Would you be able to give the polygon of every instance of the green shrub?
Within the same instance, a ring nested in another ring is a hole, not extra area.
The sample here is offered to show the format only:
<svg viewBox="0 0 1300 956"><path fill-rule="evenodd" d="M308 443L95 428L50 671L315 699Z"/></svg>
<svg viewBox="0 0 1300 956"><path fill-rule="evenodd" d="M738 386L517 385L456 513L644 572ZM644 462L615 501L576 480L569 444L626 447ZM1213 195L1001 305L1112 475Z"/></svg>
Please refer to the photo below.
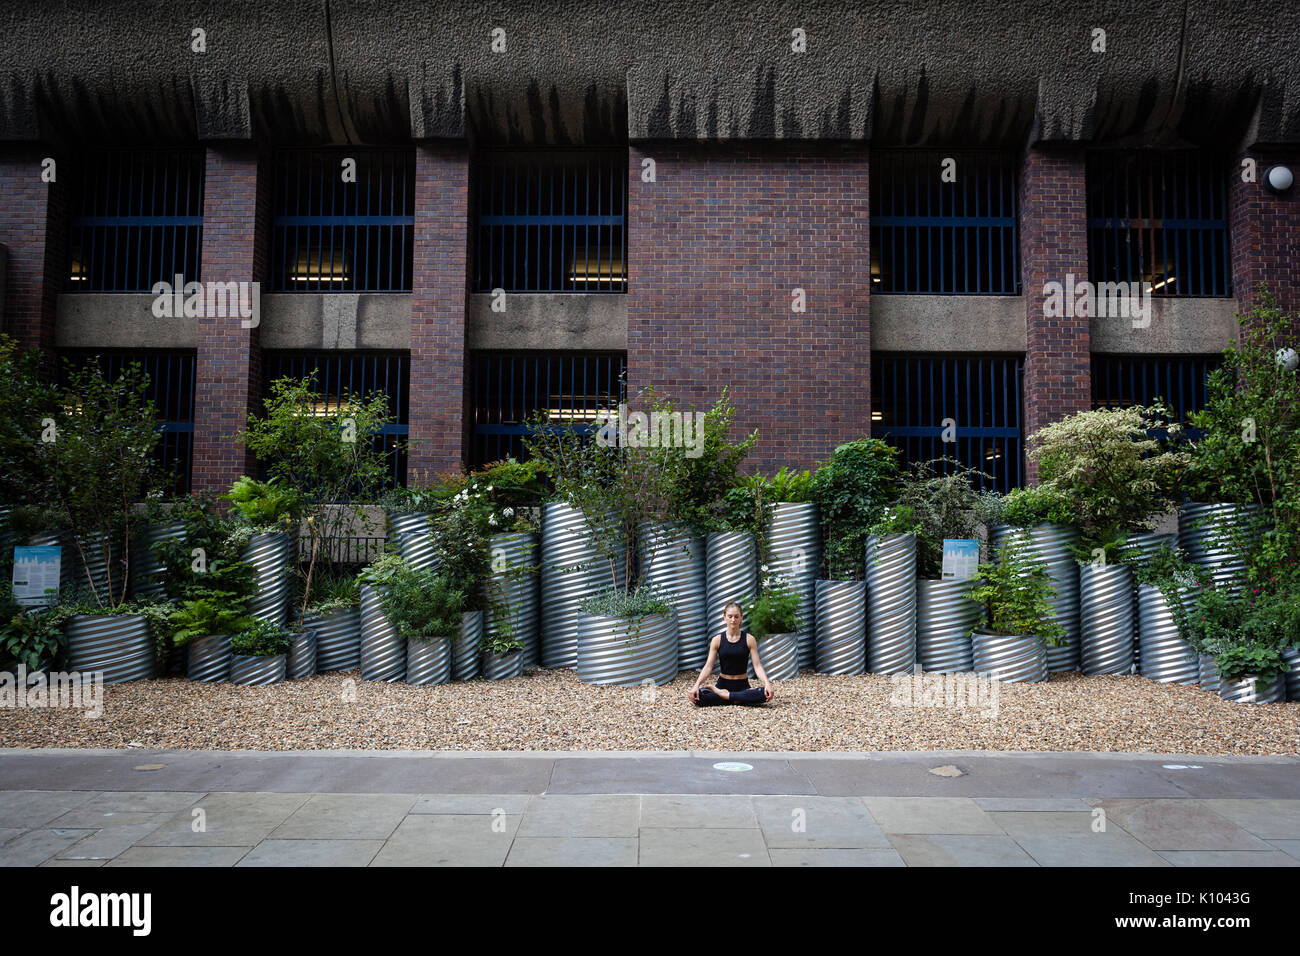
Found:
<svg viewBox="0 0 1300 956"><path fill-rule="evenodd" d="M208 636L233 634L247 630L253 625L254 619L248 616L242 603L230 601L232 596L223 592L212 592L206 596L197 599L181 601L179 607L170 614L168 619L172 629L172 640L175 645L182 646L195 639Z"/></svg>
<svg viewBox="0 0 1300 956"><path fill-rule="evenodd" d="M939 579L942 573L944 539L977 539L981 525L992 521L1000 503L995 493L974 491L975 482L990 477L981 472L964 467L954 460L942 458L924 462L914 462L900 482L895 509L909 509L915 526L913 530L917 537L917 569L919 579Z"/></svg>
<svg viewBox="0 0 1300 956"><path fill-rule="evenodd" d="M381 598L385 616L403 638L424 641L439 637L453 636L459 632L463 614L470 609L468 596L455 580L444 573L425 568L419 569L403 564L391 577Z"/></svg>
<svg viewBox="0 0 1300 956"><path fill-rule="evenodd" d="M896 449L877 439L868 438L846 443L837 447L830 460L820 465L812 477L813 496L819 506L823 538L823 557L827 577L840 580L860 580L863 574L865 539L894 493L897 478Z"/></svg>
<svg viewBox="0 0 1300 956"><path fill-rule="evenodd" d="M773 634L789 634L798 631L798 615L801 603L801 596L778 577L768 576L768 570L765 564L763 570L765 575L762 592L757 599L750 597L741 601L745 621L750 632L760 639Z"/></svg>
<svg viewBox="0 0 1300 956"><path fill-rule="evenodd" d="M232 636L231 645L233 653L240 656L271 657L282 655L288 652L293 642L293 635L287 628L266 620L257 620Z"/></svg>
<svg viewBox="0 0 1300 956"><path fill-rule="evenodd" d="M1055 647L1066 643L1066 631L1052 619L1054 615L1050 602L1056 592L1046 568L1025 558L1019 546L1013 540L999 549L996 563L981 565L974 576L975 585L969 593L971 598L985 607L985 621L971 630L1001 635L1034 635L1042 637Z"/></svg>
<svg viewBox="0 0 1300 956"><path fill-rule="evenodd" d="M651 591L648 587L643 586L633 591L610 590L588 596L579 603L580 610L590 615L633 619L651 615L672 613L671 605Z"/></svg>

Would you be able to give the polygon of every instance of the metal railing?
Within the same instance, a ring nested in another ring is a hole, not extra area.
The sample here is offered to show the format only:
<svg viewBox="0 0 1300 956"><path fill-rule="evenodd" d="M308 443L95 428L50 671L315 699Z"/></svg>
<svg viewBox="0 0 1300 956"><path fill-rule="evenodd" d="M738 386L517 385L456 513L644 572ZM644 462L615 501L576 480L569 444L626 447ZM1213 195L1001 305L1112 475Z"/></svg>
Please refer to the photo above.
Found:
<svg viewBox="0 0 1300 956"><path fill-rule="evenodd" d="M1093 408L1118 408L1138 405L1149 406L1159 398L1169 407L1174 421L1185 426L1191 413L1204 408L1208 398L1206 380L1208 373L1222 364L1221 355L1191 356L1127 356L1093 355L1091 372ZM1194 439L1200 433L1190 428L1186 435Z"/></svg>

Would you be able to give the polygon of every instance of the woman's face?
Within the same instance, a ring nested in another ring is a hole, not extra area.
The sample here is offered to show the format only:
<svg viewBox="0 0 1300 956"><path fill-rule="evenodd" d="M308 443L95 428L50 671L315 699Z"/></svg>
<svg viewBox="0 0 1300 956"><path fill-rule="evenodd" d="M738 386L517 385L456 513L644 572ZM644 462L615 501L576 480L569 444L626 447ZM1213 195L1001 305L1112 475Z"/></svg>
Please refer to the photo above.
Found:
<svg viewBox="0 0 1300 956"><path fill-rule="evenodd" d="M742 613L737 607L730 607L725 612L724 616L727 626L732 629L739 629L742 621Z"/></svg>

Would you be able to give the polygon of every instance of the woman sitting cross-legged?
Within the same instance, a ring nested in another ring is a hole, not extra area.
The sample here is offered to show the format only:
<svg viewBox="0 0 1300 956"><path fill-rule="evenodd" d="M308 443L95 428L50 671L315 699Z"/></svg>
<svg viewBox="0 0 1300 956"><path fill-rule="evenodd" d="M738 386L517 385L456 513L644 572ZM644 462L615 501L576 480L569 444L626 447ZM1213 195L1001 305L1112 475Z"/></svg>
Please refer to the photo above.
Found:
<svg viewBox="0 0 1300 956"><path fill-rule="evenodd" d="M742 610L739 604L731 603L724 610L726 630L710 639L708 656L699 677L688 695L696 706L733 704L759 706L772 699L773 691L760 661L756 640L751 634L741 632ZM715 688L701 686L711 673L716 660L720 665L720 677ZM763 688L750 688L748 676L748 659L752 654L754 670Z"/></svg>

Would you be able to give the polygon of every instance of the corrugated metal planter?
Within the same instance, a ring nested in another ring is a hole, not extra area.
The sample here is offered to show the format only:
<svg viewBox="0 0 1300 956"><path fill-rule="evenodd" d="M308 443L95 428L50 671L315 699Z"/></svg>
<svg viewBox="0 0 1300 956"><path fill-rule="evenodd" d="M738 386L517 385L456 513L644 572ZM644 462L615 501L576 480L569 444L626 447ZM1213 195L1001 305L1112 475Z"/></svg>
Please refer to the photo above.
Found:
<svg viewBox="0 0 1300 956"><path fill-rule="evenodd" d="M286 674L286 655L266 656L247 656L235 654L231 657L230 679L232 683L245 685L262 686L283 682Z"/></svg>
<svg viewBox="0 0 1300 956"><path fill-rule="evenodd" d="M1006 683L1037 682L1045 681L1048 676L1047 645L1045 639L1033 635L1021 636L994 635L977 632L972 637L974 670L977 674Z"/></svg>
<svg viewBox="0 0 1300 956"><path fill-rule="evenodd" d="M1211 656L1202 654L1198 656L1199 682L1202 689L1218 695L1221 684L1221 680L1216 659Z"/></svg>
<svg viewBox="0 0 1300 956"><path fill-rule="evenodd" d="M1128 674L1133 672L1135 620L1132 569L1125 565L1089 565L1079 567L1080 619L1082 668L1085 675Z"/></svg>
<svg viewBox="0 0 1300 956"><path fill-rule="evenodd" d="M232 652L230 635L211 635L191 640L187 646L187 665L186 672L189 680L199 682L224 682L230 679Z"/></svg>
<svg viewBox="0 0 1300 956"><path fill-rule="evenodd" d="M1047 647L1049 673L1079 670L1080 664L1079 578L1078 564L1070 548L1079 541L1079 532L1073 526L1041 524L1027 530L1004 525L994 525L991 531L991 543L997 548L1014 536L1026 545L1023 554L1030 560L1046 567L1056 593L1049 603L1054 611L1053 620L1066 631L1066 643L1059 647Z"/></svg>
<svg viewBox="0 0 1300 956"><path fill-rule="evenodd" d="M1197 684L1200 678L1198 655L1194 648L1181 638L1174 616L1165 596L1157 585L1144 584L1138 586L1139 673L1143 676L1162 683Z"/></svg>
<svg viewBox="0 0 1300 956"><path fill-rule="evenodd" d="M454 637L452 647L451 680L469 680L478 676L480 671L480 644L483 636L484 624L484 611L470 611L462 614L460 630ZM410 658L408 653L408 667Z"/></svg>
<svg viewBox="0 0 1300 956"><path fill-rule="evenodd" d="M636 686L649 679L660 685L671 682L678 675L677 630L672 614L653 614L631 619L586 614L579 617L579 632L577 644L577 670L579 679L585 683L599 685Z"/></svg>
<svg viewBox="0 0 1300 956"><path fill-rule="evenodd" d="M916 586L917 542L914 534L892 534L868 537L865 552L865 581L867 592L867 670L872 673L891 674L912 673L916 659Z"/></svg>
<svg viewBox="0 0 1300 956"><path fill-rule="evenodd" d="M162 541L174 539L184 539L187 533L185 524L180 522L161 525L152 525L147 528L132 553L132 594L138 597L165 597L165 584L160 577L166 568L153 552L153 546Z"/></svg>
<svg viewBox="0 0 1300 956"><path fill-rule="evenodd" d="M410 639L405 642L405 679L408 684L422 686L448 683L451 679L452 657L451 645L453 640L448 637L434 637L427 641L421 641Z"/></svg>
<svg viewBox="0 0 1300 956"><path fill-rule="evenodd" d="M1163 546L1167 545L1174 548L1178 546L1178 535L1174 533L1146 532L1136 532L1128 535L1125 545L1124 551L1126 555L1132 555L1132 562L1140 565L1148 563L1149 559Z"/></svg>
<svg viewBox="0 0 1300 956"><path fill-rule="evenodd" d="M76 544L78 539L70 532L42 532L32 537L28 543L34 546L57 546L62 547L60 573L60 594L66 598L74 589L93 588L94 592L102 598L107 597L109 588L108 560L113 563L112 592L120 595L122 586L121 547L114 542L106 559L103 543L105 536L101 534L89 534L80 538L85 552L83 557Z"/></svg>
<svg viewBox="0 0 1300 956"><path fill-rule="evenodd" d="M288 679L300 679L314 676L317 672L317 636L315 631L309 628L304 628L294 639L287 657L286 671Z"/></svg>
<svg viewBox="0 0 1300 956"><path fill-rule="evenodd" d="M435 555L435 540L429 525L429 515L423 513L388 516L391 539L396 543L399 552L404 562L417 569L437 569L439 563Z"/></svg>
<svg viewBox="0 0 1300 956"><path fill-rule="evenodd" d="M799 633L771 634L756 640L759 654L765 671L770 680L790 680L798 676L799 670L798 654L799 646ZM748 671L750 678L757 678L751 655Z"/></svg>
<svg viewBox="0 0 1300 956"><path fill-rule="evenodd" d="M157 649L145 617L138 615L74 615L65 626L69 670L85 673L103 671L105 683L118 683L155 677L157 672Z"/></svg>
<svg viewBox="0 0 1300 956"><path fill-rule="evenodd" d="M1237 681L1224 681L1220 683L1219 694L1222 699L1236 703L1250 703L1263 704L1280 703L1286 700L1286 688L1285 675L1278 675L1266 683L1252 677Z"/></svg>
<svg viewBox="0 0 1300 956"><path fill-rule="evenodd" d="M1183 506L1179 515L1179 541L1190 562L1206 569L1210 574L1216 587L1239 588L1245 579L1245 561L1237 552L1228 536L1232 530L1240 526L1244 518L1257 516L1260 510L1259 505L1187 503Z"/></svg>
<svg viewBox="0 0 1300 956"><path fill-rule="evenodd" d="M542 513L541 572L541 664L546 668L574 667L576 663L580 612L578 605L586 597L609 588L614 581L607 558L596 548L581 512L568 504L553 502L544 505ZM625 576L624 561L616 559L614 573L621 587Z"/></svg>
<svg viewBox="0 0 1300 956"><path fill-rule="evenodd" d="M505 619L499 623L492 614L485 615L485 629L490 636L498 632L501 624L510 623L514 628L514 637L522 643L523 666L535 667L540 659L540 576L535 568L539 563L539 540L536 534L520 532L494 535L490 538L491 576L485 584L489 598L505 604ZM535 570L525 572L519 570L531 567Z"/></svg>
<svg viewBox="0 0 1300 956"><path fill-rule="evenodd" d="M798 620L798 664L800 668L813 666L815 661L816 577L821 564L821 536L817 505L813 503L778 502L773 505L767 531L767 541L770 557L787 583L801 598Z"/></svg>
<svg viewBox="0 0 1300 956"><path fill-rule="evenodd" d="M982 607L968 596L973 582L966 580L935 580L919 579L917 583L917 656L924 671L945 674L971 672L974 666L971 630L981 621Z"/></svg>
<svg viewBox="0 0 1300 956"><path fill-rule="evenodd" d="M865 609L866 599L866 586L864 582L817 580L816 585L815 621L816 625L815 666L819 673L838 675L858 675L865 673L866 653L865 641L866 631Z"/></svg>
<svg viewBox="0 0 1300 956"><path fill-rule="evenodd" d="M673 607L678 630L678 662L681 669L699 669L706 661L710 636L709 621L706 615L706 574L704 541L683 528L669 525L643 525L639 528L638 552L642 568L646 568L645 581L656 593Z"/></svg>
<svg viewBox="0 0 1300 956"><path fill-rule="evenodd" d="M255 593L249 605L249 614L256 619L270 621L277 624L285 624L290 596L290 565L293 542L289 533L284 532L254 534L241 553L241 559L254 567Z"/></svg>
<svg viewBox="0 0 1300 956"><path fill-rule="evenodd" d="M361 624L359 664L363 680L393 682L404 679L406 664L406 642L384 615L381 599L381 590L364 583L361 587Z"/></svg>
<svg viewBox="0 0 1300 956"><path fill-rule="evenodd" d="M1286 700L1291 701L1300 700L1300 650L1294 649L1282 650L1282 656L1289 665L1290 669L1285 676L1286 694Z"/></svg>
<svg viewBox="0 0 1300 956"><path fill-rule="evenodd" d="M522 676L524 665L524 660L521 651L517 650L502 654L496 654L484 651L481 655L482 676L488 680L502 680Z"/></svg>
<svg viewBox="0 0 1300 956"><path fill-rule="evenodd" d="M758 593L758 566L755 540L752 535L740 532L712 532L707 537L705 546L706 558L706 595L705 616L706 634L710 637L725 628L724 609L726 604L733 602L742 603L746 597L756 597Z"/></svg>
<svg viewBox="0 0 1300 956"><path fill-rule="evenodd" d="M359 666L361 634L361 614L359 606L338 608L324 613L309 613L303 616L304 626L316 632L316 673L355 669Z"/></svg>

